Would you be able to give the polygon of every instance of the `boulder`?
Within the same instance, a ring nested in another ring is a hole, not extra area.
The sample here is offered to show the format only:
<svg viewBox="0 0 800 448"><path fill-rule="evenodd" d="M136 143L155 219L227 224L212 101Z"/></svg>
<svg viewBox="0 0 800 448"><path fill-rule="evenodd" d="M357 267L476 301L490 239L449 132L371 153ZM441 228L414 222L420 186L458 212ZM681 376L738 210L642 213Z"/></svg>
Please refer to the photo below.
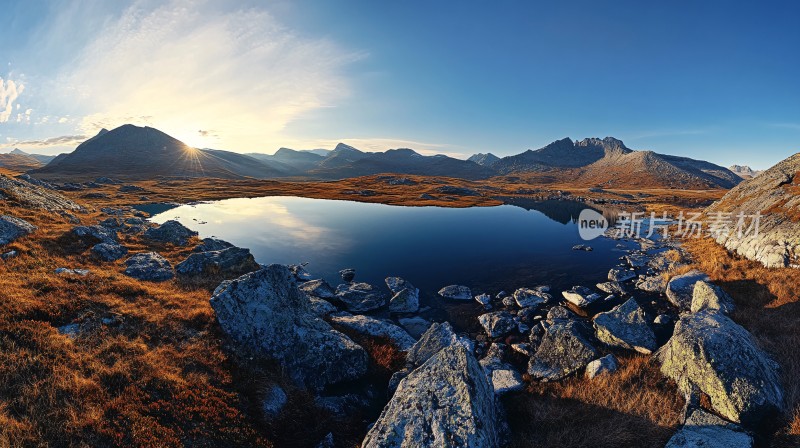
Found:
<svg viewBox="0 0 800 448"><path fill-rule="evenodd" d="M336 293L332 287L323 279L317 279L301 283L298 287L309 296L327 300L334 299L336 298Z"/></svg>
<svg viewBox="0 0 800 448"><path fill-rule="evenodd" d="M117 242L118 238L116 230L102 225L94 225L90 226L80 226L74 227L71 231L73 235L88 243L110 243L114 244Z"/></svg>
<svg viewBox="0 0 800 448"><path fill-rule="evenodd" d="M0 245L5 245L19 238L29 234L38 229L37 227L22 219L7 215L2 215L0 218Z"/></svg>
<svg viewBox="0 0 800 448"><path fill-rule="evenodd" d="M168 280L174 278L174 273L171 264L162 256L154 252L136 254L125 261L126 268L124 272L125 275L141 280L146 280L158 282Z"/></svg>
<svg viewBox="0 0 800 448"><path fill-rule="evenodd" d="M655 335L649 324L649 320L644 311L632 297L622 304L615 307L610 311L597 314L593 320L595 330L598 339L611 346L629 349L645 354L651 354L657 347Z"/></svg>
<svg viewBox="0 0 800 448"><path fill-rule="evenodd" d="M614 268L609 271L608 276L608 280L614 282L624 282L632 279L636 277L635 271L628 269L618 269Z"/></svg>
<svg viewBox="0 0 800 448"><path fill-rule="evenodd" d="M189 229L176 220L170 220L157 227L151 228L144 232L144 236L149 239L155 241L172 244L178 246L186 246L191 238L197 236L197 232Z"/></svg>
<svg viewBox="0 0 800 448"><path fill-rule="evenodd" d="M455 344L441 350L400 382L396 392L364 439L362 446L366 448L392 447L474 447L491 448L500 446L498 411L493 390L476 359L461 345Z"/></svg>
<svg viewBox="0 0 800 448"><path fill-rule="evenodd" d="M341 278L344 282L348 283L353 281L356 273L355 269L351 268L347 268L340 271L339 272Z"/></svg>
<svg viewBox="0 0 800 448"><path fill-rule="evenodd" d="M560 380L576 372L584 367L590 362L598 358L599 353L592 343L588 330L582 322L571 320L558 320L548 327L534 355L529 361L528 374L535 380L546 382Z"/></svg>
<svg viewBox="0 0 800 448"><path fill-rule="evenodd" d="M647 265L648 261L649 261L646 255L641 253L634 253L629 255L625 256L625 260L630 267L636 269L641 268Z"/></svg>
<svg viewBox="0 0 800 448"><path fill-rule="evenodd" d="M734 309L734 303L732 298L719 287L704 281L698 281L695 285L693 292L691 306L691 312L695 313L704 309L721 311L726 314L730 314Z"/></svg>
<svg viewBox="0 0 800 448"><path fill-rule="evenodd" d="M461 300L472 300L473 296L472 291L468 287L460 285L449 285L439 290L438 294L443 297L448 299Z"/></svg>
<svg viewBox="0 0 800 448"><path fill-rule="evenodd" d="M567 301L580 308L585 308L603 298L602 294L595 293L588 288L581 286L576 286L567 291L563 291L562 294Z"/></svg>
<svg viewBox="0 0 800 448"><path fill-rule="evenodd" d="M386 304L386 294L375 287L367 283L348 283L338 285L336 289L336 299L343 304L350 312L359 313L371 311L380 308Z"/></svg>
<svg viewBox="0 0 800 448"><path fill-rule="evenodd" d="M384 280L393 295L389 302L389 311L395 313L411 313L416 312L419 308L419 290L410 283L399 277L389 277Z"/></svg>
<svg viewBox="0 0 800 448"><path fill-rule="evenodd" d="M364 349L312 313L308 300L298 288L291 271L284 265L271 265L233 280L223 282L215 291L210 302L221 328L243 355L276 360L293 380L300 386L319 391L328 385L361 378L367 371L368 355Z"/></svg>
<svg viewBox="0 0 800 448"><path fill-rule="evenodd" d="M753 448L753 439L743 429L701 409L695 409L686 420L684 425L667 443L666 448Z"/></svg>
<svg viewBox="0 0 800 448"><path fill-rule="evenodd" d="M180 275L188 277L193 277L215 275L220 275L226 277L233 277L245 274L260 269L261 266L256 262L249 249L234 247L224 249L216 251L197 252L190 254L187 258L176 266L176 272Z"/></svg>
<svg viewBox="0 0 800 448"><path fill-rule="evenodd" d="M647 292L662 294L665 292L667 283L665 278L659 274L654 276L646 276L638 280L635 285L637 289Z"/></svg>
<svg viewBox="0 0 800 448"><path fill-rule="evenodd" d="M710 280L706 274L698 270L693 270L687 273L673 277L668 283L666 289L666 293L667 297L671 303L682 311L690 311L695 284L699 281L709 282Z"/></svg>
<svg viewBox="0 0 800 448"><path fill-rule="evenodd" d="M499 311L482 314L478 318L478 320L486 332L489 337L494 338L506 336L517 328L517 325L512 315L506 311Z"/></svg>
<svg viewBox="0 0 800 448"><path fill-rule="evenodd" d="M747 425L754 425L775 415L783 409L783 391L777 371L777 364L758 347L754 339L746 330L718 311L705 310L692 314L684 314L677 323L672 337L659 352L658 356L662 363L661 371L664 375L674 379L685 394L695 387L708 396L715 411L730 421Z"/></svg>
<svg viewBox="0 0 800 448"><path fill-rule="evenodd" d="M459 337L453 332L452 327L449 322L433 323L408 352L407 357L407 362L413 369L419 366L441 350L454 344L459 344L469 348L470 344L467 341Z"/></svg>
<svg viewBox="0 0 800 448"><path fill-rule="evenodd" d="M538 307L552 300L552 296L546 292L542 291L539 289L519 288L513 293L513 297L516 303L520 308L533 307Z"/></svg>
<svg viewBox="0 0 800 448"><path fill-rule="evenodd" d="M6 197L14 203L25 207L45 210L51 212L76 211L84 211L84 208L61 194L46 187L41 186L35 182L16 179L0 174L0 197Z"/></svg>
<svg viewBox="0 0 800 448"><path fill-rule="evenodd" d="M128 249L115 242L105 242L94 245L90 250L96 257L104 261L115 261L127 255Z"/></svg>
<svg viewBox="0 0 800 448"><path fill-rule="evenodd" d="M602 291L608 294L613 294L621 296L627 295L628 293L627 289L619 282L602 282L604 283L599 283L595 286Z"/></svg>
<svg viewBox="0 0 800 448"><path fill-rule="evenodd" d="M234 246L234 245L223 240L215 238L203 238L201 244L197 246L193 249L193 252L199 252L216 251L226 249Z"/></svg>
<svg viewBox="0 0 800 448"><path fill-rule="evenodd" d="M486 375L496 394L501 395L510 392L521 390L524 386L524 382L521 375L509 364L503 361L507 347L503 344L492 343L485 357L480 360L480 364L483 368Z"/></svg>
<svg viewBox="0 0 800 448"><path fill-rule="evenodd" d="M405 330L392 323L377 319L372 317L361 315L352 315L345 313L340 314L329 317L331 323L345 329L350 330L363 335L375 337L383 337L389 339L400 351L407 351L417 342Z"/></svg>
<svg viewBox="0 0 800 448"><path fill-rule="evenodd" d="M492 299L491 295L487 294L483 293L485 294L480 294L476 296L475 295L475 300L485 308L483 309L491 309L491 303Z"/></svg>
<svg viewBox="0 0 800 448"><path fill-rule="evenodd" d="M324 317L337 312L338 310L334 305L327 301L313 296L308 296L310 306L312 313L320 317Z"/></svg>
<svg viewBox="0 0 800 448"><path fill-rule="evenodd" d="M546 316L547 320L551 322L551 323L558 320L569 320L575 318L575 314L565 307L561 306L555 306L549 310Z"/></svg>
<svg viewBox="0 0 800 448"><path fill-rule="evenodd" d="M601 358L592 361L586 365L585 374L585 378L592 379L603 374L609 374L617 371L619 366L617 359L615 358L613 354L609 354Z"/></svg>

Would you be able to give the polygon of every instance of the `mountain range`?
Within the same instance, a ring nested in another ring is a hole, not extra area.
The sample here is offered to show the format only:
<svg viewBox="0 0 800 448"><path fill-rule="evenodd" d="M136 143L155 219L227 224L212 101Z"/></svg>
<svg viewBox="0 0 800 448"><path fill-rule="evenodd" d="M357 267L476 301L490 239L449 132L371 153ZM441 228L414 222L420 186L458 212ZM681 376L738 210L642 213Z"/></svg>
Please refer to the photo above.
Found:
<svg viewBox="0 0 800 448"><path fill-rule="evenodd" d="M44 166L55 158L55 156L36 154L30 154L17 148L15 148L8 153L0 154L0 167L2 167L18 171L26 171Z"/></svg>
<svg viewBox="0 0 800 448"><path fill-rule="evenodd" d="M576 141L566 138L551 143L542 148L500 158L492 154L477 154L464 161L443 155L422 155L409 148L392 149L382 152L365 152L340 142L333 150L296 150L282 147L273 155L257 153L244 154L212 149L196 149L154 128L125 125L110 131L104 130L81 144L72 153L59 155L44 167L33 169L30 173L47 179L70 178L116 177L126 179L148 179L156 177L291 178L330 180L385 173L439 176L476 180L499 176L516 176L545 173L548 178L578 186L613 188L687 188L691 189L730 188L742 181L740 176L725 168L708 162L627 148L621 140L609 137L603 139L591 138Z"/></svg>
<svg viewBox="0 0 800 448"><path fill-rule="evenodd" d="M764 171L760 171L754 170L750 167L745 165L732 165L728 169L743 179L749 179L757 176Z"/></svg>

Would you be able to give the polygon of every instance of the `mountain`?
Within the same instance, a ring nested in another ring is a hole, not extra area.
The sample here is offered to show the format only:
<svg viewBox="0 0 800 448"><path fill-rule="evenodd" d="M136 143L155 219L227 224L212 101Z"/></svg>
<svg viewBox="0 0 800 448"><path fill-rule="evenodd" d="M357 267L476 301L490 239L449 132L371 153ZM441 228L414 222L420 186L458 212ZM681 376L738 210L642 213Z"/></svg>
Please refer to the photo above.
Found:
<svg viewBox="0 0 800 448"><path fill-rule="evenodd" d="M518 155L505 157L493 164L493 168L502 174L513 173L543 171L555 168L574 168L586 166L599 160L608 154L624 153L631 152L621 141L607 136L604 140L594 138L586 139L579 142L574 142L568 138L561 139L549 144L542 148L535 150L529 150Z"/></svg>
<svg viewBox="0 0 800 448"><path fill-rule="evenodd" d="M757 176L763 172L754 170L748 166L744 165L745 166L739 165L732 165L728 169L743 179L749 179Z"/></svg>
<svg viewBox="0 0 800 448"><path fill-rule="evenodd" d="M6 168L15 171L26 171L44 166L39 160L21 151L17 152L10 152L12 153L0 154L0 167Z"/></svg>
<svg viewBox="0 0 800 448"><path fill-rule="evenodd" d="M268 164L278 169L300 173L317 167L319 163L327 157L311 151L300 151L287 148L280 148L276 153L272 155L256 153L247 154L250 156Z"/></svg>
<svg viewBox="0 0 800 448"><path fill-rule="evenodd" d="M90 179L101 176L115 177L126 179L150 179L161 176L176 177L204 177L235 178L252 177L263 178L281 176L280 172L250 157L241 154L215 150L202 150L190 147L182 142L156 129L149 127L139 127L127 124L110 131L103 131L81 144L71 153L58 157L46 166L30 172L45 178L66 177Z"/></svg>
<svg viewBox="0 0 800 448"><path fill-rule="evenodd" d="M54 159L56 156L37 154L31 154L16 148L11 151L7 154L15 154L20 155L29 156L39 161L43 165L45 165Z"/></svg>
<svg viewBox="0 0 800 448"><path fill-rule="evenodd" d="M730 227L733 231L729 235L719 234L715 240L729 250L749 259L757 261L768 267L800 266L800 153L797 153L755 177L742 182L706 210L707 219L713 220L730 212L731 222ZM741 236L736 230L739 212L745 215L745 224ZM760 215L758 219L758 233L746 232L755 219L756 214Z"/></svg>
<svg viewBox="0 0 800 448"><path fill-rule="evenodd" d="M371 153L353 152L354 148L340 144L320 165L317 169L308 172L310 176L328 179L337 179L383 173L408 174L454 177L468 179L481 179L490 177L495 174L493 170L470 161L459 160L444 155L424 156L408 148L393 149L382 152ZM344 164L343 158L356 156L356 160ZM339 149L343 150L338 154L334 154ZM333 163L329 163L334 156Z"/></svg>
<svg viewBox="0 0 800 448"><path fill-rule="evenodd" d="M478 164L479 165L490 167L500 160L500 158L491 153L484 154L482 153L477 153L468 158L467 160Z"/></svg>
<svg viewBox="0 0 800 448"><path fill-rule="evenodd" d="M319 168L328 169L347 166L367 156L367 153L361 151L353 147L340 142L319 164Z"/></svg>

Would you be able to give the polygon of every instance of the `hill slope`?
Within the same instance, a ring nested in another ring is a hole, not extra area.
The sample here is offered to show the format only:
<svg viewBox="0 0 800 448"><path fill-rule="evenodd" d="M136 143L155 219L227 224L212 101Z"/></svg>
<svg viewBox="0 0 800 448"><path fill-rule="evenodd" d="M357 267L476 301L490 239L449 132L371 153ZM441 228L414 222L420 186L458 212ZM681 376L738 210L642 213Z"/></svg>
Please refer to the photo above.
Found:
<svg viewBox="0 0 800 448"><path fill-rule="evenodd" d="M26 171L44 166L39 160L26 154L13 153L0 154L0 166L15 171Z"/></svg>
<svg viewBox="0 0 800 448"><path fill-rule="evenodd" d="M32 174L47 178L67 177L89 179L100 176L105 176L129 179L150 179L161 176L178 177L203 177L240 178L248 176L262 178L280 176L280 172L250 157L225 151L195 149L172 137L154 128L124 125L110 131L103 132L81 144L71 153L58 157L45 167L32 171Z"/></svg>

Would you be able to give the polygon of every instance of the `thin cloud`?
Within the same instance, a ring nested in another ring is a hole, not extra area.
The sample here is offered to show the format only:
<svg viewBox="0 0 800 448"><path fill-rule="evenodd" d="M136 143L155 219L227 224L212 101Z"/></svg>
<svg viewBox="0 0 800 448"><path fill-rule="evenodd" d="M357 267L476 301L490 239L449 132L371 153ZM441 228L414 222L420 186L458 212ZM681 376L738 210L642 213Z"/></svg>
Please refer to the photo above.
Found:
<svg viewBox="0 0 800 448"><path fill-rule="evenodd" d="M800 130L800 123L770 123L769 125L770 127L779 128L785 129Z"/></svg>
<svg viewBox="0 0 800 448"><path fill-rule="evenodd" d="M55 147L76 146L89 138L84 135L68 135L39 140L30 140L20 141L9 139L9 141L18 146L23 147L48 148Z"/></svg>
<svg viewBox="0 0 800 448"><path fill-rule="evenodd" d="M6 80L0 77L0 123L8 122L14 111L15 102L23 92L25 88L24 84L15 81L10 79ZM15 104L18 111L19 109L19 104ZM17 120L20 121L21 119L18 115Z"/></svg>

